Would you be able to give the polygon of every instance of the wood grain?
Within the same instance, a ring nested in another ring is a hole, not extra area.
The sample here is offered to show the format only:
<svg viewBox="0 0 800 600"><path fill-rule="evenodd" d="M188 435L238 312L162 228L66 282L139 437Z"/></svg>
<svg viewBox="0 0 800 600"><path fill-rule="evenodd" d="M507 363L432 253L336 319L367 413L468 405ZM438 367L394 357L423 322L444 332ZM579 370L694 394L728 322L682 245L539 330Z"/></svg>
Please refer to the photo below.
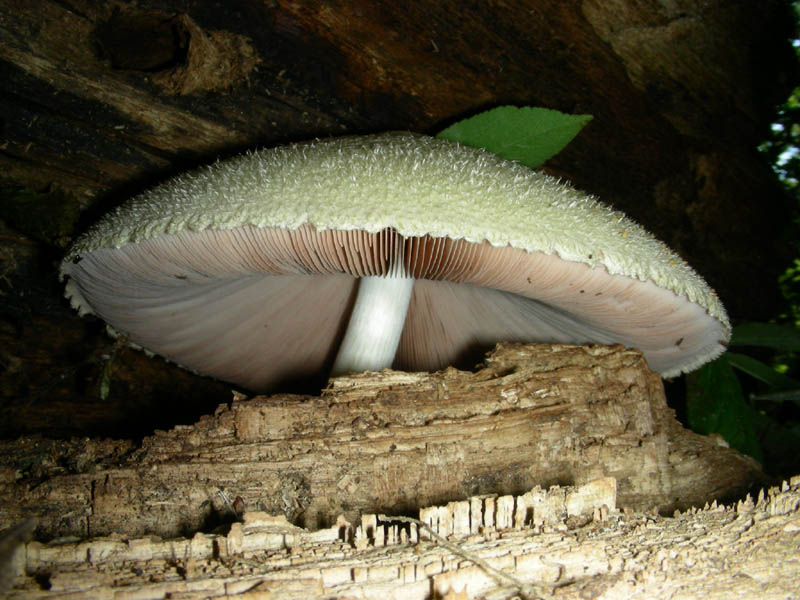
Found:
<svg viewBox="0 0 800 600"><path fill-rule="evenodd" d="M357 525L340 518L332 527L313 532L290 525L283 517L249 512L224 535L199 533L188 539L131 538L117 534L89 541L52 544L32 542L18 548L8 569L14 586L7 598L240 598L244 600L331 598L427 599L532 598L629 600L668 597L722 599L743 596L768 600L792 597L800 585L796 559L800 550L800 478L726 507L715 503L666 517L615 508L615 479L604 478L575 487L536 488L520 496L485 496L423 509L418 516L425 527L404 524L384 515L364 515Z"/></svg>
<svg viewBox="0 0 800 600"><path fill-rule="evenodd" d="M191 426L180 426L144 439L138 449L129 443L86 440L71 447L24 438L0 444L5 469L0 494L0 526L36 516L40 540L60 536L91 537L115 532L132 536L152 534L168 537L206 531L233 518L232 504L238 496L243 510L282 514L291 522L312 529L331 526L341 514L353 522L363 513L409 514L424 506L486 494L521 494L537 485L578 485L605 475L617 479L619 502L625 506L664 512L736 495L765 480L755 461L682 428L666 405L660 377L649 370L640 353L620 347L500 344L476 373L450 369L432 374L385 371L333 379L321 396L239 397ZM34 468L50 459L50 467Z"/></svg>

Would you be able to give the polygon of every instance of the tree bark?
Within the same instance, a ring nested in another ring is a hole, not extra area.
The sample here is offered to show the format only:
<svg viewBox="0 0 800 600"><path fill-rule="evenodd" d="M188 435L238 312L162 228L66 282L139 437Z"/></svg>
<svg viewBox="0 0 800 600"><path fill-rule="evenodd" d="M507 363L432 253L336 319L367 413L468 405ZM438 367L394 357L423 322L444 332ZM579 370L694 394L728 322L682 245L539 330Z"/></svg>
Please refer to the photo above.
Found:
<svg viewBox="0 0 800 600"><path fill-rule="evenodd" d="M682 428L666 404L660 377L648 369L640 353L620 347L501 344L476 374L449 369L435 374L388 371L335 378L320 397L279 396L239 399L197 422L146 438L136 450L129 442L74 441L71 449L25 438L0 445L4 463L0 523L9 525L32 516L38 520L38 537L154 534L169 537L207 531L232 517L234 500L242 510L282 514L290 521L312 529L330 526L341 514L353 522L365 513L407 514L427 505L483 494L521 494L537 485L574 485L608 475L614 477L622 506L666 512L740 494L766 481L755 461Z"/></svg>

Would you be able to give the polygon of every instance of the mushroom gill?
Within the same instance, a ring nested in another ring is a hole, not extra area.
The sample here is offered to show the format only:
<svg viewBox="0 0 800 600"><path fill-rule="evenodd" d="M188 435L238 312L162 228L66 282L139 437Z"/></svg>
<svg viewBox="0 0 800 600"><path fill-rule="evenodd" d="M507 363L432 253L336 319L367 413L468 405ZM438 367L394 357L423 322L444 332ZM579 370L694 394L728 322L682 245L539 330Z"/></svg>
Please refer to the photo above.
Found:
<svg viewBox="0 0 800 600"><path fill-rule="evenodd" d="M94 313L133 343L194 370L259 391L322 373L394 367L410 370L434 370L450 365L468 365L498 340L620 344L641 349L652 368L668 377L693 369L723 352L731 330L722 304L701 277L668 248L622 214L548 176L480 150L416 134L397 132L379 135L336 138L259 151L181 175L123 204L77 240L60 267L73 305L83 313Z"/></svg>

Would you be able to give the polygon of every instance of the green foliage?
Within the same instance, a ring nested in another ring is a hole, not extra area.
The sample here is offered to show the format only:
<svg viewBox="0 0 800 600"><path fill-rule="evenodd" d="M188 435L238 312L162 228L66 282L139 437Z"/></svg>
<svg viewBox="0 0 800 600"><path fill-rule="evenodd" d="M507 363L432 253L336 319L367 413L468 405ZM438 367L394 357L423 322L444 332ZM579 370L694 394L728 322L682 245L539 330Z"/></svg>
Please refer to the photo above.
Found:
<svg viewBox="0 0 800 600"><path fill-rule="evenodd" d="M800 428L793 427L781 417L787 404L800 405L800 382L782 372L785 368L778 362L772 366L748 354L726 352L722 357L704 366L687 377L687 424L696 432L706 434L717 433L723 436L730 446L763 462L762 446L766 441L771 454L793 457L800 444ZM800 332L792 325L781 325L770 323L745 323L734 328L730 347L748 347L756 351L766 349L777 352L769 354L780 359L800 350ZM746 395L736 371L748 376L747 387L753 391Z"/></svg>
<svg viewBox="0 0 800 600"><path fill-rule="evenodd" d="M779 178L788 189L795 190L800 180L800 137L800 88L796 88L792 93L784 105L779 108L777 116L771 127L771 138L760 146L760 150L765 154Z"/></svg>
<svg viewBox="0 0 800 600"><path fill-rule="evenodd" d="M778 282L782 295L788 304L788 313L785 317L792 322L798 327L800 327L800 259L796 258L793 263L779 278Z"/></svg>
<svg viewBox="0 0 800 600"><path fill-rule="evenodd" d="M800 332L795 327L771 323L744 323L735 327L730 342L730 346L753 346L770 348L781 351L796 352L800 351Z"/></svg>
<svg viewBox="0 0 800 600"><path fill-rule="evenodd" d="M745 400L743 391L727 357L725 356L706 365L696 372L688 376L688 395L687 416L692 430L702 434L718 433L723 436L730 446L761 461L762 455L754 425L754 416L751 408Z"/></svg>
<svg viewBox="0 0 800 600"><path fill-rule="evenodd" d="M759 151L763 154L789 195L794 198L794 221L793 226L787 236L788 243L794 246L795 256L800 255L800 185L800 87L796 87L782 105L778 106L767 138L759 147ZM786 314L778 315L779 320L788 320L800 327L800 259L795 259L780 278L778 284L787 305ZM800 2L794 1L790 4L795 15L795 28L800 33ZM791 40L796 54L800 59L800 38Z"/></svg>
<svg viewBox="0 0 800 600"><path fill-rule="evenodd" d="M744 375L739 381L739 399L744 401L745 397L742 387L748 390L746 403L751 410L753 426L764 454L767 470L777 474L787 475L796 473L800 460L797 450L800 446L800 383L789 375L800 376L800 258L796 258L777 282L786 303L785 313L774 316L776 321L787 325L771 323L747 323L734 328L731 347L749 347L748 354L726 353L720 360ZM773 169L794 204L794 222L784 236L796 255L800 254L800 140L800 87L796 87L782 106L778 106L766 140L758 147ZM800 2L795 0L790 3L795 16L795 38L791 40L796 56L800 57ZM719 393L737 395L732 383L728 380ZM693 382L689 380L690 402L704 402L691 397ZM715 369L719 367L709 365L707 369Z"/></svg>
<svg viewBox="0 0 800 600"><path fill-rule="evenodd" d="M569 115L557 111L539 107L525 107L503 106L482 113L454 124L439 133L437 137L488 150L506 159L513 160L532 168L539 167L547 160L562 150L581 130L592 119L592 115Z"/></svg>
<svg viewBox="0 0 800 600"><path fill-rule="evenodd" d="M763 362L744 354L728 352L723 356L731 366L765 384L771 388L777 390L783 390L800 389L800 383L769 366Z"/></svg>
<svg viewBox="0 0 800 600"><path fill-rule="evenodd" d="M800 87L796 87L791 93L783 105L777 107L776 114L772 122L770 136L760 145L759 150L766 155L769 163L787 189L797 191L800 178ZM791 9L794 14L794 37L791 41L796 56L800 59L800 3L796 0L792 0Z"/></svg>

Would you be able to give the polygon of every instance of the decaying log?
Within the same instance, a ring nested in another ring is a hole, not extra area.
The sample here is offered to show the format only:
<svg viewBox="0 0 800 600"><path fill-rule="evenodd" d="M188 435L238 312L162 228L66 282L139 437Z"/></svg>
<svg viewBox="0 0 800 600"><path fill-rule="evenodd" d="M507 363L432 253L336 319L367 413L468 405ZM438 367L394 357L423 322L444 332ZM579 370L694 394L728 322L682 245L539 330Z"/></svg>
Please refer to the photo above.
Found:
<svg viewBox="0 0 800 600"><path fill-rule="evenodd" d="M245 599L368 598L390 599L467 598L647 599L656 598L791 598L800 586L800 476L790 483L727 507L715 504L666 517L615 509L615 479L606 477L576 488L534 489L521 496L479 497L419 511L424 527L408 526L385 516L365 515L355 528L342 517L329 529L310 532L263 513L245 513L243 522L234 523L227 535L197 534L190 539L128 538L118 535L76 543L29 543L18 548L10 563L14 586L8 598L240 598Z"/></svg>
<svg viewBox="0 0 800 600"><path fill-rule="evenodd" d="M84 538L110 534L175 536L210 530L244 510L286 515L289 521L313 529L330 526L341 514L351 521L366 513L410 514L423 506L485 494L521 494L537 485L578 485L600 477L615 477L622 506L667 512L717 499L735 497L765 480L756 462L680 426L665 401L661 379L649 369L640 353L620 347L500 344L476 373L448 369L434 374L387 371L335 378L320 397L283 395L237 400L191 426L180 426L145 439L138 449L125 442L82 440L63 446L28 438L0 444L0 528L34 516L38 520L37 540L69 535Z"/></svg>

